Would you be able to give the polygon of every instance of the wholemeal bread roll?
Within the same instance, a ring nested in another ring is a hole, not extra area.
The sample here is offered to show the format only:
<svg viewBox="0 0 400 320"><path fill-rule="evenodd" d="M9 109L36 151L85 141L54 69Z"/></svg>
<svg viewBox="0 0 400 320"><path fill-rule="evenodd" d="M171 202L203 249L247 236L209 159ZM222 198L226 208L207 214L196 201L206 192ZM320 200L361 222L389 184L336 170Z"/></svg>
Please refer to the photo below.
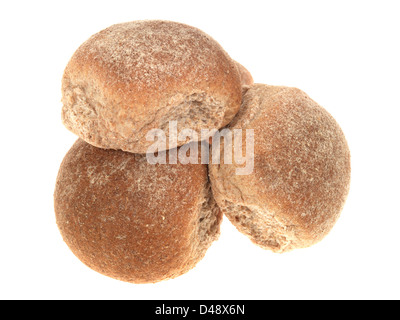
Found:
<svg viewBox="0 0 400 320"><path fill-rule="evenodd" d="M166 134L167 144L156 144L159 150L171 148L182 145L190 140L172 141L176 135L173 129L169 134L169 121L177 121L177 133L184 128L195 130L199 133L202 128L221 128L230 122L239 109L241 101L241 79L235 63L217 42L199 29L180 23L155 20L146 20L114 25L94 35L79 47L69 62L65 70L62 82L62 119L65 126L85 141L97 147L123 150L135 153L146 153L149 146L154 144L153 140L147 141L146 136L151 129L162 129ZM197 138L191 140L201 140L200 133Z"/></svg>
<svg viewBox="0 0 400 320"><path fill-rule="evenodd" d="M190 270L204 255L209 246L218 237L221 218L221 214L212 197L207 174L207 166L191 164L149 164L145 155L133 154L120 151L99 149L79 139L64 158L58 176L54 195L56 218L57 223L64 240L75 255L85 264L96 271L110 277L124 281L136 283L144 283L155 282L176 277Z"/></svg>
<svg viewBox="0 0 400 320"><path fill-rule="evenodd" d="M255 84L254 83L253 78L251 74L243 65L238 62L236 62L236 64L238 68L240 76L242 86Z"/></svg>
<svg viewBox="0 0 400 320"><path fill-rule="evenodd" d="M236 175L235 169L245 165L225 164L222 156L220 165L210 165L210 178L216 202L232 223L255 243L264 248L277 252L283 252L298 248L307 247L321 240L331 229L337 220L342 209L349 190L350 176L350 152L342 130L330 114L299 89L256 84L247 88L240 111L228 128L232 129L254 129L254 171L247 175ZM222 140L221 154L229 147Z"/></svg>

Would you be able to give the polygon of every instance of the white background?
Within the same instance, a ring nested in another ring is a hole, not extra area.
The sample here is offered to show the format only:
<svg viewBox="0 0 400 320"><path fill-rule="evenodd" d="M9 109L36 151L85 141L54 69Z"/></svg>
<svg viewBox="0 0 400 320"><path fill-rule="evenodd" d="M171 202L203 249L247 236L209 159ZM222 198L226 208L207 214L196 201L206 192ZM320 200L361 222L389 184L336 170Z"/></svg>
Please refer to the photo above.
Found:
<svg viewBox="0 0 400 320"><path fill-rule="evenodd" d="M131 1L70 1L2 1L0 5L0 91L1 152L0 251L0 299L400 299L400 243L399 236L400 214L400 141L400 35L399 1ZM236 230L227 219L223 222L220 240L214 243L197 267L177 279L149 285L137 285L121 282L101 275L84 266L70 251L63 241L56 226L52 198L57 172L63 157L77 138L61 125L61 77L68 60L81 43L93 34L113 24L140 19L162 19L178 21L198 27L216 39L232 57L247 67L257 83L292 86L302 89L332 114L341 126L348 140L352 156L352 181L350 194L341 217L331 233L321 242L313 247L279 255L259 248Z"/></svg>

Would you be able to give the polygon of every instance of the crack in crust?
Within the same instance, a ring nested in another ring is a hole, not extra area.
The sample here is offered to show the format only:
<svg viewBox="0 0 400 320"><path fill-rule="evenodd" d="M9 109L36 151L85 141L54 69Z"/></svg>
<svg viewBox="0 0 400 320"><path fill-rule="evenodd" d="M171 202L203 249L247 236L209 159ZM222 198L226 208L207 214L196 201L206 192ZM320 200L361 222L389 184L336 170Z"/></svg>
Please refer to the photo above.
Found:
<svg viewBox="0 0 400 320"><path fill-rule="evenodd" d="M289 251L301 245L297 235L297 227L295 224L284 222L271 212L264 210L257 206L236 204L225 199L224 204L223 211L230 221L232 221L238 230L248 236L252 242L265 249L278 253Z"/></svg>
<svg viewBox="0 0 400 320"><path fill-rule="evenodd" d="M165 148L161 143L157 146L159 150L175 148L183 143L187 143L191 141L197 141L201 139L201 129L221 127L225 117L224 106L221 102L214 98L210 97L205 93L194 93L187 96L178 95L174 98L170 100L176 104L169 105L164 108L160 107L153 114L149 113L147 118L151 118L146 122L135 125L126 124L131 128L130 136L123 136L116 130L118 126L110 121L106 121L107 116L102 116L107 109L96 91L90 89L96 86L78 85L73 86L70 81L66 79L64 88L62 120L65 126L84 140L98 147L113 149L121 149L124 151L130 151L141 141L146 139L146 134L152 129L159 129L164 131L167 139ZM197 133L198 139L188 138L183 142L180 143L174 132L169 132L169 127L170 121L176 121L178 134L182 129L190 128ZM170 137L178 143L172 144L168 143ZM124 141L124 146L121 146L120 141ZM111 115L111 117L118 117L118 115ZM121 127L124 123L121 121Z"/></svg>

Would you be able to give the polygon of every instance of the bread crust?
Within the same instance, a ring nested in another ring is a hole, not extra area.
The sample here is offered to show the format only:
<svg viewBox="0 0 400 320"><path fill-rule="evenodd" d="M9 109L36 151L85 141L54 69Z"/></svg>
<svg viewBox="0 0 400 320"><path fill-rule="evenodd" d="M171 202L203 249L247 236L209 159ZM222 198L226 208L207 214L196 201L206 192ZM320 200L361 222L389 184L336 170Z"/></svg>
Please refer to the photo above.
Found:
<svg viewBox="0 0 400 320"><path fill-rule="evenodd" d="M248 86L254 84L254 82L253 78L251 74L243 65L238 62L236 62L236 64L238 68L240 76L242 86Z"/></svg>
<svg viewBox="0 0 400 320"><path fill-rule="evenodd" d="M239 109L241 101L241 87L240 76L235 63L217 42L199 29L180 23L157 20L144 20L114 25L94 35L79 47L70 60L64 72L62 83L62 121L66 127L88 143L101 148L118 149L135 153L145 153L154 142L146 140L146 134L152 129L163 129L169 138L168 121L178 121L178 132L185 127L200 132L200 129L221 128L231 121ZM178 144L167 144L167 149L176 147L189 141L178 141ZM159 145L159 150L163 149L163 145Z"/></svg>
<svg viewBox="0 0 400 320"><path fill-rule="evenodd" d="M282 87L256 84L247 88L240 111L228 127L232 129L254 129L255 142L254 149L254 172L249 175L236 175L235 170L239 165L224 164L218 165L210 165L210 178L217 203L232 223L258 245L276 252L284 252L299 248L307 247L323 239L333 227L339 216L348 194L350 182L350 152L343 132L331 115L303 92L296 88ZM225 146L222 142L222 153Z"/></svg>
<svg viewBox="0 0 400 320"><path fill-rule="evenodd" d="M135 283L149 283L174 278L190 270L201 259L212 242L218 238L221 219L221 214L211 194L206 165L178 164L152 165L147 162L145 155L96 148L79 139L66 155L61 165L57 180L54 196L56 218L57 224L64 240L75 255L85 264L97 272L119 280Z"/></svg>

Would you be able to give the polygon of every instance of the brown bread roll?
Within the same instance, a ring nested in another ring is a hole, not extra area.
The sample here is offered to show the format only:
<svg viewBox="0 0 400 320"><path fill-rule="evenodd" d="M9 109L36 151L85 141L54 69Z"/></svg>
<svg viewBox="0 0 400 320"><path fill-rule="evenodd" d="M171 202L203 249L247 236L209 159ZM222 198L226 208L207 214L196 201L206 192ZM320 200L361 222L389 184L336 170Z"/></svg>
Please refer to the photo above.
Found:
<svg viewBox="0 0 400 320"><path fill-rule="evenodd" d="M221 165L210 165L210 178L214 195L217 203L224 213L235 226L255 243L264 248L277 252L283 252L298 248L307 247L321 240L331 229L337 220L347 197L350 181L350 152L343 132L330 114L299 89L256 84L249 87L244 96L242 106L238 114L228 127L230 129L253 129L255 141L254 146L254 171L248 175L236 175L235 169L244 165L223 163L225 158L221 157ZM224 142L222 141L222 154L224 151Z"/></svg>
<svg viewBox="0 0 400 320"><path fill-rule="evenodd" d="M57 223L64 240L75 255L85 264L94 270L107 276L124 281L136 283L144 283L155 282L176 277L193 268L219 234L221 214L213 199L208 179L206 165L186 164L149 164L145 155L141 155L112 150L99 149L79 139L64 158L58 176L54 195L56 218Z"/></svg>
<svg viewBox="0 0 400 320"><path fill-rule="evenodd" d="M69 62L65 70L62 82L62 119L65 126L85 141L97 147L123 150L135 153L146 153L153 141L147 141L146 134L152 129L163 129L169 139L169 121L177 121L179 133L183 128L195 130L199 133L201 128L221 128L230 122L239 109L241 101L241 82L239 73L235 63L215 40L198 29L184 24L169 21L147 20L114 25L94 35L79 47ZM186 140L158 146L159 150L172 148L182 145L190 140Z"/></svg>
<svg viewBox="0 0 400 320"><path fill-rule="evenodd" d="M236 63L236 64L238 68L240 76L242 86L246 85L250 85L254 84L253 78L250 72L241 64L237 62Z"/></svg>

